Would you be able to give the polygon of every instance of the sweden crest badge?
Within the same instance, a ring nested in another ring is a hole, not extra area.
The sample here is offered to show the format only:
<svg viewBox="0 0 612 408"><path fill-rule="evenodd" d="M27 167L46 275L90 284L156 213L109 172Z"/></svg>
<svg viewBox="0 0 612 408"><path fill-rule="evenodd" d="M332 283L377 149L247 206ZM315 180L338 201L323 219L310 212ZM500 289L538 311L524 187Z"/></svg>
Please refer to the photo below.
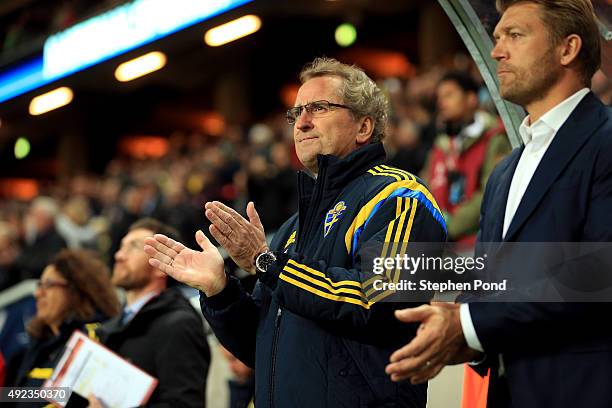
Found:
<svg viewBox="0 0 612 408"><path fill-rule="evenodd" d="M332 228L334 224L338 221L340 217L347 208L344 201L341 201L335 204L333 208L327 212L324 224L324 239L328 235Z"/></svg>

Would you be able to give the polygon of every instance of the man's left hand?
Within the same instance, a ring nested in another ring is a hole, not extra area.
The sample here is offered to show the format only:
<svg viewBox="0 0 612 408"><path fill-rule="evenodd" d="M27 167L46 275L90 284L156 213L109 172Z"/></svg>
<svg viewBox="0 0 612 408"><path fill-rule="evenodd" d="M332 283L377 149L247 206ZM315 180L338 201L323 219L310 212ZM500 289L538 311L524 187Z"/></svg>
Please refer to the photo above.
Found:
<svg viewBox="0 0 612 408"><path fill-rule="evenodd" d="M390 375L392 381L401 381L409 378L412 384L422 383L434 377L447 365L457 364L473 360L478 356L479 352L468 347L462 331L459 312L459 304L434 302L430 305L422 305L418 307L395 311L396 318L403 322L421 322L415 337L410 343L394 352L390 358L391 363L386 367L386 373Z"/></svg>
<svg viewBox="0 0 612 408"><path fill-rule="evenodd" d="M212 224L209 230L212 235L227 251L230 256L239 267L251 274L255 274L256 270L254 262L256 256L268 249L264 229L253 202L249 202L247 206L247 211L248 221L233 209L219 202L209 202L205 204L205 215Z"/></svg>

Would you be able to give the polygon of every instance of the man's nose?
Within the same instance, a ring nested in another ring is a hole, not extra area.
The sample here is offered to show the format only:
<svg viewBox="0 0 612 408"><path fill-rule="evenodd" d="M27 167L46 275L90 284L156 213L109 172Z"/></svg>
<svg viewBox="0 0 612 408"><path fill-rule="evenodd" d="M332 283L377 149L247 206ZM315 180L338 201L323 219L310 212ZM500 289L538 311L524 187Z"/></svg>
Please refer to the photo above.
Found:
<svg viewBox="0 0 612 408"><path fill-rule="evenodd" d="M315 126L314 125L312 121L312 115L305 110L307 109L302 109L302 110L301 114L297 117L295 125L298 130L302 131L306 131L311 129Z"/></svg>
<svg viewBox="0 0 612 408"><path fill-rule="evenodd" d="M507 57L507 53L505 49L502 44L501 40L496 43L495 44L491 51L491 57L497 61L499 61Z"/></svg>

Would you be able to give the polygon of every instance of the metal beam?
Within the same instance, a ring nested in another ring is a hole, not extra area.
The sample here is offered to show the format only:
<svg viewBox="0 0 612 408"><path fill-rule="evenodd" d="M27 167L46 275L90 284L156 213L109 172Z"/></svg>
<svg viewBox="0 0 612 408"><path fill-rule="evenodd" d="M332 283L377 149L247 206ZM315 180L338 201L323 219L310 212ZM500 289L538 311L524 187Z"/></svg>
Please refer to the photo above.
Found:
<svg viewBox="0 0 612 408"><path fill-rule="evenodd" d="M489 56L493 46L492 41L470 3L466 0L437 0L450 19L475 62L491 95L495 105L504 123L509 140L513 147L517 147L523 144L517 131L525 115L524 109L501 98L499 91L499 86L496 75L496 62Z"/></svg>

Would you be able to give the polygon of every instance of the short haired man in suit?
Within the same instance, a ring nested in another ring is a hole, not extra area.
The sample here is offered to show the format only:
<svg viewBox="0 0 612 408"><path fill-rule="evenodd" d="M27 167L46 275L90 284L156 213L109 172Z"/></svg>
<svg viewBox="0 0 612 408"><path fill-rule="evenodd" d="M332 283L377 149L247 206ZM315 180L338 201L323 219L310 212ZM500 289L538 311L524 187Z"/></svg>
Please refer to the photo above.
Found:
<svg viewBox="0 0 612 408"><path fill-rule="evenodd" d="M126 304L121 314L105 323L98 331L101 342L121 356L156 378L159 382L146 407L205 407L206 378L210 361L210 353L205 334L203 319L177 288L168 288L169 276L148 264L148 257L144 250L144 239L156 233L168 234L177 237L178 231L152 218L144 218L131 225L115 255L112 281L114 285L125 290ZM97 401L93 401L94 408Z"/></svg>
<svg viewBox="0 0 612 408"><path fill-rule="evenodd" d="M528 113L519 130L525 146L515 150L496 167L488 182L481 210L479 242L611 242L612 235L612 111L601 103L589 89L592 76L600 66L600 41L597 23L590 0L498 0L497 7L503 15L494 32L495 44L491 54L497 63L501 97L524 107ZM386 371L396 381L409 379L415 384L436 376L445 365L480 360L480 365L491 369L488 407L609 407L612 400L612 328L607 322L610 314L609 303L524 303L468 302L461 304L434 304L396 312L396 318L406 322L423 322L418 337L393 354Z"/></svg>

